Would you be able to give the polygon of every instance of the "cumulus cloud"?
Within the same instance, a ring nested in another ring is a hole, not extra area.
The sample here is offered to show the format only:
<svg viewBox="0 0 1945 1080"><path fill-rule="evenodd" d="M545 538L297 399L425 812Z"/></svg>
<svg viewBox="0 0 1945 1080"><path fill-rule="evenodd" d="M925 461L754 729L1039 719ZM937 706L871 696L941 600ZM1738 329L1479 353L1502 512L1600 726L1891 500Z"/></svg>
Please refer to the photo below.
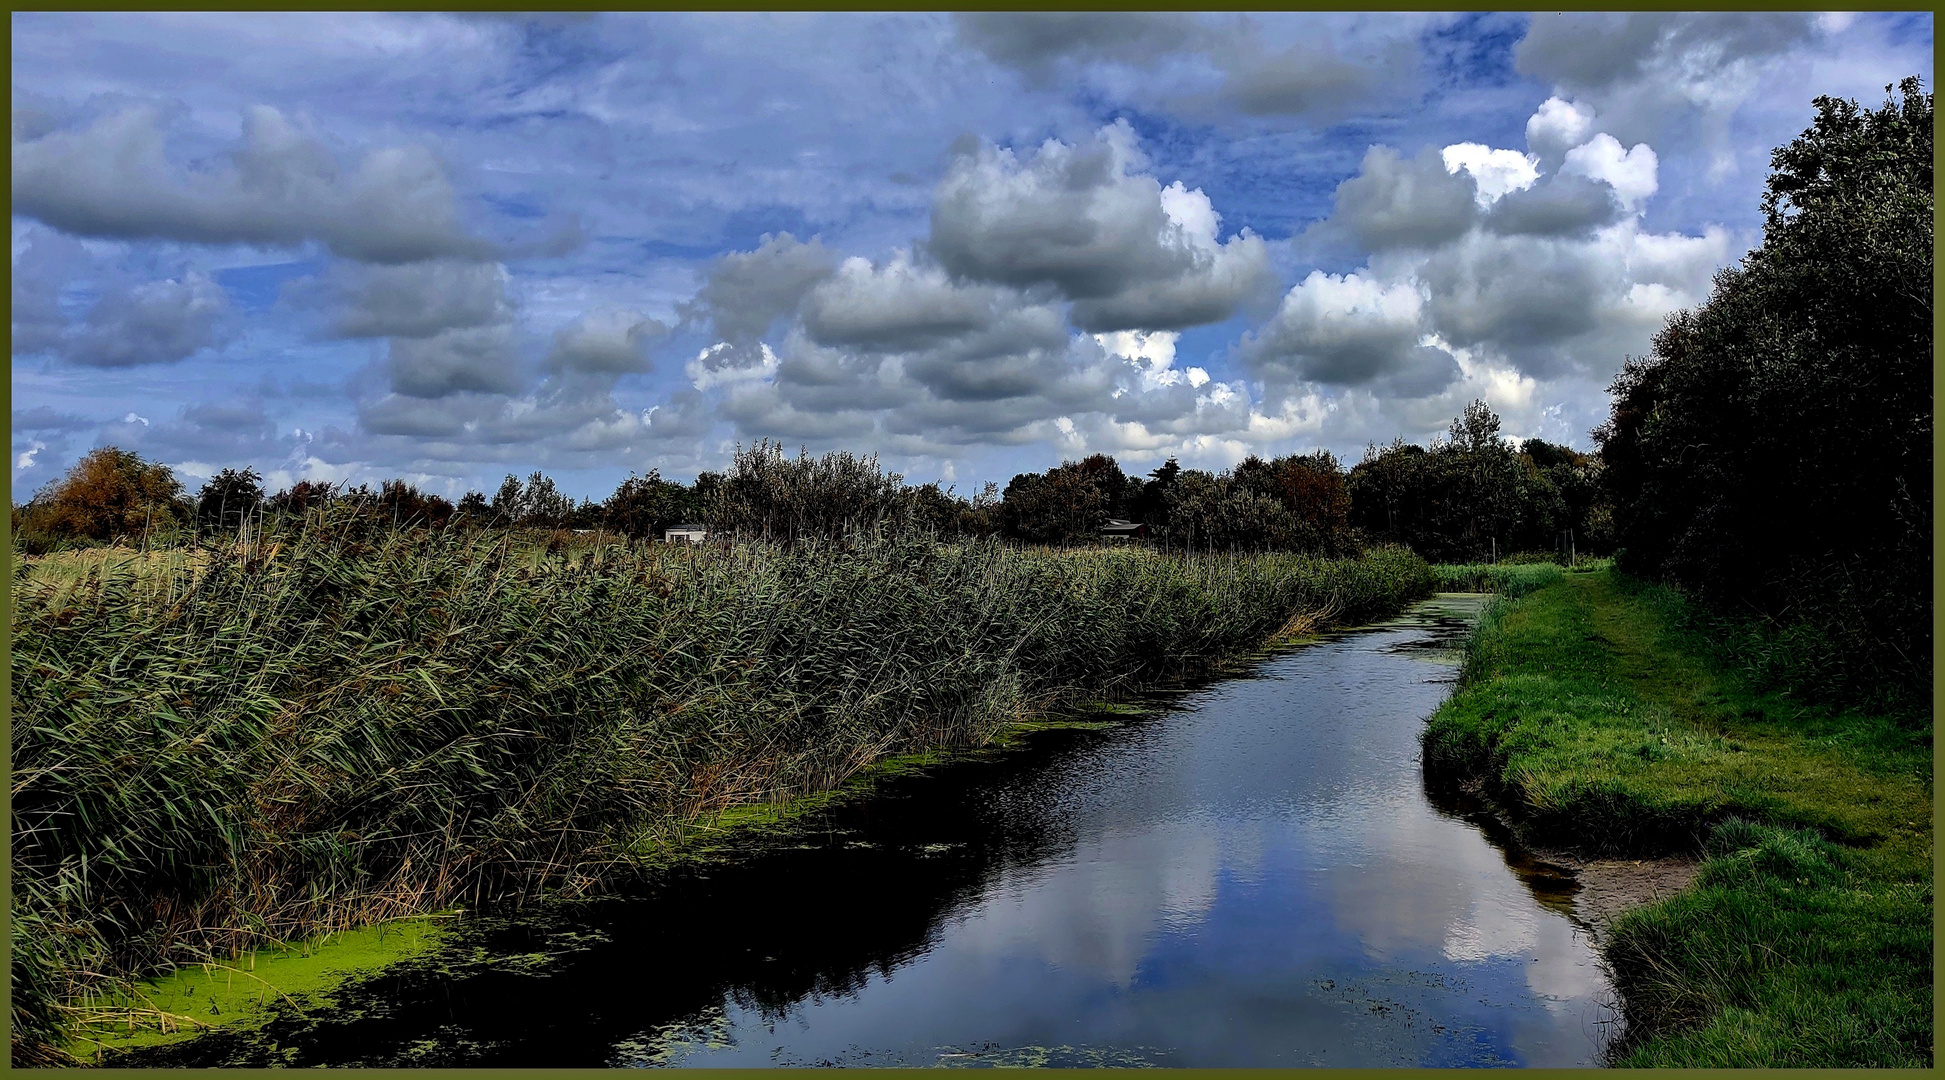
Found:
<svg viewBox="0 0 1945 1080"><path fill-rule="evenodd" d="M1463 142L1445 147L1439 155L1448 173L1467 172L1474 181L1476 201L1483 209L1511 192L1524 191L1538 180L1537 161L1531 156L1511 150L1495 149L1477 143Z"/></svg>
<svg viewBox="0 0 1945 1080"><path fill-rule="evenodd" d="M1582 144L1594 131L1595 116L1590 108L1554 96L1548 98L1526 123L1525 132L1528 145L1534 155L1557 166L1568 150Z"/></svg>
<svg viewBox="0 0 1945 1080"><path fill-rule="evenodd" d="M1611 187L1624 206L1631 210L1637 208L1658 189L1658 159L1651 147L1640 143L1625 150L1613 136L1602 132L1586 143L1567 152L1561 172L1567 175L1579 175L1603 182Z"/></svg>
<svg viewBox="0 0 1945 1080"><path fill-rule="evenodd" d="M615 376L649 371L649 350L670 333L668 325L636 310L601 309L587 313L557 333L543 366L549 372L573 372L601 376Z"/></svg>
<svg viewBox="0 0 1945 1080"><path fill-rule="evenodd" d="M1536 13L1526 35L1514 50L1517 69L1574 90L1604 91L1659 77L1701 81L1735 64L1776 55L1810 38L1816 23L1814 12L1656 12L1610 13Z"/></svg>
<svg viewBox="0 0 1945 1080"><path fill-rule="evenodd" d="M1657 12L1611 13L1574 12L1534 14L1527 34L1514 51L1515 66L1521 72L1551 83L1581 117L1597 112L1600 127L1627 144L1672 137L1699 138L1711 156L1710 173L1723 176L1736 160L1729 118L1817 34L1834 32L1811 12ZM1584 143L1589 128L1558 111L1528 129L1550 148Z"/></svg>
<svg viewBox="0 0 1945 1080"><path fill-rule="evenodd" d="M743 347L729 342L721 342L700 351L697 356L685 365L685 371L697 390L707 390L713 387L769 378L778 370L779 360L766 342Z"/></svg>
<svg viewBox="0 0 1945 1080"><path fill-rule="evenodd" d="M274 108L259 105L245 111L241 143L221 162L181 165L167 154L164 112L153 105L138 104L107 114L84 127L39 131L39 125L14 125L13 211L75 235L121 239L166 239L193 243L287 245L316 240L340 255L367 261L392 263L450 256L480 256L487 249L461 226L454 190L440 161L421 145L369 150L352 168L344 169L326 146Z"/></svg>
<svg viewBox="0 0 1945 1080"><path fill-rule="evenodd" d="M1191 15L1177 13L1103 12L993 12L960 12L953 16L959 37L997 63L1017 69L1044 84L1059 63L1099 61L1142 63L1209 42L1209 33Z"/></svg>
<svg viewBox="0 0 1945 1080"><path fill-rule="evenodd" d="M844 260L835 275L817 284L809 293L804 312L804 326L814 342L832 345L850 345L881 351L903 351L930 345L989 327L1008 298L1004 289L954 282L938 264L917 259L908 251L900 250L882 267L857 256Z"/></svg>
<svg viewBox="0 0 1945 1080"><path fill-rule="evenodd" d="M1319 118L1344 114L1374 96L1408 87L1416 61L1408 41L1417 24L1394 26L1403 36L1345 55L1343 19L1309 16L1298 39L1286 44L1269 42L1262 23L1246 15L1201 19L1182 13L1133 13L979 12L954 15L958 37L997 64L1017 70L1035 85L1046 86L1062 75L1082 76L1091 68L1106 64L1139 70L1145 78L1107 79L1104 84L1119 96L1152 99L1172 110L1208 116L1236 111L1248 116L1303 116Z"/></svg>
<svg viewBox="0 0 1945 1080"><path fill-rule="evenodd" d="M1080 147L1049 139L1023 162L1010 150L969 139L961 141L934 197L929 250L947 271L966 279L1023 289L1044 288L1074 302L1074 323L1089 331L1175 329L1222 320L1270 281L1267 246L1248 229L1224 242L1218 240L1219 217L1201 190L1187 190L1178 182L1165 189L1154 177L1135 171L1146 167L1127 122L1120 120Z"/></svg>
<svg viewBox="0 0 1945 1080"><path fill-rule="evenodd" d="M1379 251L1392 248L1429 248L1458 237L1471 227L1477 214L1476 185L1470 173L1448 168L1441 154L1428 148L1409 161L1389 146L1372 146L1364 155L1358 173L1339 184L1335 192L1333 212L1324 231L1344 235L1364 251Z"/></svg>
<svg viewBox="0 0 1945 1080"><path fill-rule="evenodd" d="M752 341L763 336L777 320L794 313L808 291L832 273L836 257L815 238L806 243L785 232L763 237L759 247L749 252L733 252L715 259L706 270L703 285L682 312L686 321L709 323L719 337L735 341Z"/></svg>
<svg viewBox="0 0 1945 1080"><path fill-rule="evenodd" d="M1496 233L1588 238L1594 230L1617 221L1625 211L1616 185L1573 174L1557 173L1532 186L1501 196L1483 219L1485 226Z"/></svg>
<svg viewBox="0 0 1945 1080"><path fill-rule="evenodd" d="M518 391L522 385L514 329L508 324L487 327L449 330L424 338L391 338L384 367L393 391L410 398L438 398L467 392L508 394Z"/></svg>
<svg viewBox="0 0 1945 1080"><path fill-rule="evenodd" d="M1661 318L1706 298L1713 271L1730 257L1726 233L1652 234L1642 229L1640 213L1657 188L1655 150L1643 143L1624 150L1616 138L1594 128L1595 115L1554 97L1541 106L1527 125L1532 153L1461 142L1407 161L1382 146L1367 153L1360 174L1340 185L1334 213L1317 231L1352 237L1365 245L1367 265L1347 275L1314 272L1287 294L1272 321L1240 342L1236 355L1269 386L1312 384L1402 398L1423 398L1495 371L1506 373L1508 394L1537 380L1605 379L1627 354L1642 352Z"/></svg>
<svg viewBox="0 0 1945 1080"><path fill-rule="evenodd" d="M93 426L93 421L81 415L59 411L45 405L39 405L28 409L12 411L11 426L15 432L54 433L64 433L81 430Z"/></svg>
<svg viewBox="0 0 1945 1080"><path fill-rule="evenodd" d="M115 288L101 295L78 324L66 327L54 349L67 362L84 366L110 368L174 362L221 343L229 337L221 321L230 309L225 294L208 276L191 271L178 278L141 283L127 288Z"/></svg>
<svg viewBox="0 0 1945 1080"><path fill-rule="evenodd" d="M455 260L432 260L394 265L343 263L334 266L321 281L306 281L288 289L298 302L330 310L330 333L345 338L386 337L427 338L448 330L485 326L506 321L512 316L506 293L507 273L501 264Z"/></svg>
<svg viewBox="0 0 1945 1080"><path fill-rule="evenodd" d="M1245 339L1241 351L1248 365L1267 381L1286 386L1305 381L1335 386L1380 387L1388 392L1415 397L1439 390L1459 376L1459 369L1449 353L1424 342L1429 330L1421 284L1413 281L1383 282L1364 274L1333 275L1315 271L1286 295L1274 318L1261 330Z"/></svg>
<svg viewBox="0 0 1945 1080"><path fill-rule="evenodd" d="M1139 455L1181 449L1219 433L1248 433L1253 415L1246 388L1213 380L1205 367L1175 365L1176 331L1115 330L1090 333L1072 329L1054 293L1044 286L1027 288L953 278L923 251L906 249L878 261L851 258L807 293L779 345L720 342L702 351L686 366L695 392L717 395L715 412L741 435L948 457L967 445L1014 445L1049 439L1064 447L1084 438Z"/></svg>

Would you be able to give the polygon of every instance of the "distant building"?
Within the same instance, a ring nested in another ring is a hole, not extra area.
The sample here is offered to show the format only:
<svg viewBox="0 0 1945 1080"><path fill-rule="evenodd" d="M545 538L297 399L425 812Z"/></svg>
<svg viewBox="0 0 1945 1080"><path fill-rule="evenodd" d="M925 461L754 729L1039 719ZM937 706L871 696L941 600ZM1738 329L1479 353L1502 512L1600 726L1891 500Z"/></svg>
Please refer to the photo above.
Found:
<svg viewBox="0 0 1945 1080"><path fill-rule="evenodd" d="M1148 537L1148 526L1144 523L1137 523L1119 519L1110 519L1098 530L1103 538L1135 539Z"/></svg>
<svg viewBox="0 0 1945 1080"><path fill-rule="evenodd" d="M665 541L671 543L681 542L694 543L701 543L707 540L709 534L706 526L702 524L686 523L672 526L665 533Z"/></svg>

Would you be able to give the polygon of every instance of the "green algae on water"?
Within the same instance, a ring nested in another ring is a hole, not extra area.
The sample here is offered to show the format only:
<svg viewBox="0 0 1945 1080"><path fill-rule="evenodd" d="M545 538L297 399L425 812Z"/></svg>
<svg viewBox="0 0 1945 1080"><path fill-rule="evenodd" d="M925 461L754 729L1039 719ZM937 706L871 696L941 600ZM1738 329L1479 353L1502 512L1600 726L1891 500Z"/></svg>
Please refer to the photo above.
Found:
<svg viewBox="0 0 1945 1080"><path fill-rule="evenodd" d="M67 1050L82 1060L98 1060L103 1053L173 1043L219 1027L232 1030L258 1028L282 1007L302 1010L331 1007L331 993L348 982L404 960L426 954L442 941L455 916L444 914L396 920L279 947L247 951L234 960L187 965L77 1006L80 1022Z"/></svg>

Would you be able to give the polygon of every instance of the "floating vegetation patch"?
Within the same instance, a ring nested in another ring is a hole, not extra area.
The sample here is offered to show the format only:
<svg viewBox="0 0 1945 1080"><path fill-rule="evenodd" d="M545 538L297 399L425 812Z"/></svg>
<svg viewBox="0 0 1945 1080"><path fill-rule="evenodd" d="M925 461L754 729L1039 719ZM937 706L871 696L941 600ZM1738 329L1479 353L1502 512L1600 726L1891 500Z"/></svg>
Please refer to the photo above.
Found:
<svg viewBox="0 0 1945 1080"><path fill-rule="evenodd" d="M216 1028L249 1029L261 1026L284 1008L305 1012L333 1007L332 992L350 982L400 962L431 953L446 938L453 917L431 916L403 919L322 936L314 940L276 948L250 950L231 960L181 966L173 971L72 1006L76 1021L69 1052L83 1060L99 1060L112 1052L179 1041Z"/></svg>

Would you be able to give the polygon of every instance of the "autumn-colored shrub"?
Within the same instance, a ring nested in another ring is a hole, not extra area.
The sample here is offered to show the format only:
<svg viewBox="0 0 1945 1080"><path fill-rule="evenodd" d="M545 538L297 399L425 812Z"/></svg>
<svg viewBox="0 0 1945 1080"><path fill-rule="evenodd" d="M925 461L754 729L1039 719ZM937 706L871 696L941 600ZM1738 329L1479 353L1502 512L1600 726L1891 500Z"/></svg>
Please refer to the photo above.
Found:
<svg viewBox="0 0 1945 1080"><path fill-rule="evenodd" d="M80 539L100 541L148 537L160 529L172 529L190 520L190 509L183 497L183 486L166 465L145 460L137 454L111 446L96 449L81 459L66 475L43 488L22 511L18 526L23 539L41 543Z"/></svg>

